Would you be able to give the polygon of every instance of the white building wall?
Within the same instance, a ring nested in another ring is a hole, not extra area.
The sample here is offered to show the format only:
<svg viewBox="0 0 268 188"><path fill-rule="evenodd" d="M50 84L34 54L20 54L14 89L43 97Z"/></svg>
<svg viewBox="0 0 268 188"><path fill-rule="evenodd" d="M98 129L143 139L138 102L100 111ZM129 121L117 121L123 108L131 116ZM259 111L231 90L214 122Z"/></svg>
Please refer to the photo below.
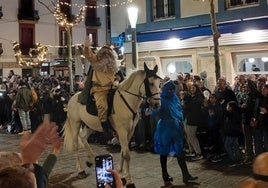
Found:
<svg viewBox="0 0 268 188"><path fill-rule="evenodd" d="M111 24L112 22L111 29L111 37L116 37L123 32L125 32L125 29L130 25L128 17L127 8L131 6L134 6L138 8L138 17L137 24L146 23L146 1L144 0L136 0L132 2L134 3L123 5L119 5L111 9ZM119 1L117 0L111 0L111 5Z"/></svg>
<svg viewBox="0 0 268 188"><path fill-rule="evenodd" d="M0 58L0 62L6 62L15 61L14 54L12 47L12 41L18 41L19 39L19 26L17 22L17 21L18 1L0 0L0 5L2 6L3 16L0 20L0 41L2 44L4 52L3 53Z"/></svg>
<svg viewBox="0 0 268 188"><path fill-rule="evenodd" d="M19 0L0 0L0 6L2 6L3 16L0 20L0 43L2 43L3 49L4 51L0 58L0 67L3 71L3 77L8 73L10 69L14 70L16 74L22 74L22 68L28 68L26 67L21 67L17 64L15 59L13 50L12 41L19 41L19 23L17 18L18 12ZM38 10L40 18L35 24L35 41L49 46L48 54L48 60L52 61L53 59L58 58L59 34L59 26L56 22L54 15L46 7L35 0L35 10ZM86 31L84 20L77 25L72 28L72 40L74 45L83 44L85 39ZM106 44L106 21L105 8L97 8L97 17L100 17L102 25L98 30L98 38L99 44ZM77 6L72 6L72 11L74 15L78 14L79 10L78 6L84 5L84 1L78 0L72 0L73 5L79 5ZM54 11L54 8L50 1L44 1L51 11ZM77 74L81 74L83 71L79 70L74 73Z"/></svg>
<svg viewBox="0 0 268 188"><path fill-rule="evenodd" d="M195 16L199 15L208 14L210 13L210 4L208 0L203 1L201 0L181 0L180 3L181 11L180 9L181 16L182 18ZM214 0L215 11L217 14L218 10L218 0Z"/></svg>

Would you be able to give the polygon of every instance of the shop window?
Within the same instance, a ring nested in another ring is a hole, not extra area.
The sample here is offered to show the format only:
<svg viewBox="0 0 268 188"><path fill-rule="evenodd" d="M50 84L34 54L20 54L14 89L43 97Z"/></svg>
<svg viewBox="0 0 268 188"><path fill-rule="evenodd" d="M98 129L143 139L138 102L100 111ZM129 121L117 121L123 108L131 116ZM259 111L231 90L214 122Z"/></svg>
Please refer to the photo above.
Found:
<svg viewBox="0 0 268 188"><path fill-rule="evenodd" d="M153 4L152 2L153 8L153 17L155 20L159 19L163 19L173 17L175 17L175 0L153 0Z"/></svg>
<svg viewBox="0 0 268 188"><path fill-rule="evenodd" d="M22 69L22 76L24 77L33 75L32 74L32 69Z"/></svg>
<svg viewBox="0 0 268 188"><path fill-rule="evenodd" d="M249 53L245 53L235 54L237 65L237 69L238 73L249 74L268 74L268 51L264 51L266 52L259 52L253 53L255 52Z"/></svg>
<svg viewBox="0 0 268 188"><path fill-rule="evenodd" d="M259 0L226 0L225 3L226 1L226 6L227 10L229 8L239 7L250 6L256 4L260 3L259 2Z"/></svg>
<svg viewBox="0 0 268 188"><path fill-rule="evenodd" d="M165 76L169 76L172 79L176 79L178 73L192 73L192 61L190 55L188 58L188 56L186 57L173 57L161 58L161 61L163 73Z"/></svg>

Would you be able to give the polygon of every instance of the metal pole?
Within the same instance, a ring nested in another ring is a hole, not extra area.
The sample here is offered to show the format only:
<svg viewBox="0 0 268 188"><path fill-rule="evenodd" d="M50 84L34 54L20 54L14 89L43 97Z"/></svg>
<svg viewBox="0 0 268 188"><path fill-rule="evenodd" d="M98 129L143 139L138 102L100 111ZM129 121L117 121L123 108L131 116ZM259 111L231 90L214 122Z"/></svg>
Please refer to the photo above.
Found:
<svg viewBox="0 0 268 188"><path fill-rule="evenodd" d="M71 35L71 28L66 28L68 40L67 44L68 50L68 62L69 76L69 80L70 86L69 90L70 94L73 94L74 93L73 86L73 78L72 63L72 47L71 40L72 42Z"/></svg>
<svg viewBox="0 0 268 188"><path fill-rule="evenodd" d="M132 62L135 69L137 68L137 47L136 32L136 28L132 28Z"/></svg>

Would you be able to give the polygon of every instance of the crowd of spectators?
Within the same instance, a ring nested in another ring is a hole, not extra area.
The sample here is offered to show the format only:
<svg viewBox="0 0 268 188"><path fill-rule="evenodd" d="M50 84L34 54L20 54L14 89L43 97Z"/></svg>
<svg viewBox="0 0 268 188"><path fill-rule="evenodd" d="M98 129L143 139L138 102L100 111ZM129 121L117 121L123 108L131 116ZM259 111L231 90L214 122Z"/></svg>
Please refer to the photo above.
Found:
<svg viewBox="0 0 268 188"><path fill-rule="evenodd" d="M231 167L243 164L251 164L256 156L264 152L268 152L268 116L267 112L268 106L268 84L266 84L266 77L263 75L240 75L236 77L233 86L228 82L225 77L220 77L217 81L215 89L208 89L206 79L202 74L201 75L179 74L175 82L178 85L177 90L177 94L180 98L183 109L186 145L185 146L186 156L193 161L200 160L205 158L212 162L224 162ZM141 117L140 121L137 125L135 135L136 149L139 151L153 151L153 141L157 117L145 117L143 109L148 107L145 101L141 107ZM167 76L163 81L164 82L170 79Z"/></svg>
<svg viewBox="0 0 268 188"><path fill-rule="evenodd" d="M0 111L0 128L5 129L10 133L17 134L15 133L23 134L28 131L34 132L46 116L49 115L50 119L55 122L61 127L66 119L66 113L64 109L70 97L69 90L69 84L68 79L70 78L60 76L56 77L52 75L36 76L27 75L27 76L16 75L13 70L10 69L9 76L0 78L1 87L0 88L0 102L1 106ZM74 83L74 90L79 92L83 87L82 76L76 76Z"/></svg>
<svg viewBox="0 0 268 188"><path fill-rule="evenodd" d="M262 75L238 75L232 85L223 77L218 79L215 89L208 89L206 78L206 73L203 72L199 75L183 74L178 74L177 79L173 81L177 84L177 94L181 101L184 117L184 126L186 143L185 146L186 156L194 161L206 158L213 162L227 161L230 166L235 166L243 161L243 163L252 163L255 157L261 153L268 151L268 116L267 112L268 106L268 84L266 84L266 77ZM56 122L59 127L63 126L66 116L64 109L70 97L68 78L61 77L57 77L50 75L36 77L28 76L23 77L16 74L11 70L8 76L1 79L0 120L1 129L5 129L11 133L19 133L30 130L34 132L38 125L43 121L45 114L49 114L52 121ZM145 100L140 107L140 120L137 125L135 133L130 146L134 146L137 151L153 151L153 142L156 123L160 117L154 116L152 117L144 115L145 109L149 107ZM30 90L33 96L29 101L30 105L29 112L31 123L23 125L21 116L18 105L16 103L17 93L24 85ZM74 90L79 91L83 89L83 76L76 76L74 80ZM96 134L94 139L89 139L89 141L96 142L98 134ZM171 79L167 77L162 81L164 82Z"/></svg>

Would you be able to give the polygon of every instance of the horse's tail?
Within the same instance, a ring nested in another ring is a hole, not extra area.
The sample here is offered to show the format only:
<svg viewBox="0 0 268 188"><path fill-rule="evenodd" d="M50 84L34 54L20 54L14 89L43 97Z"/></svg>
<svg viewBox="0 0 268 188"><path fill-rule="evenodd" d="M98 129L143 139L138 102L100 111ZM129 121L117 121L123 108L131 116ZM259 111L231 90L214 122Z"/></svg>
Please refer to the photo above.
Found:
<svg viewBox="0 0 268 188"><path fill-rule="evenodd" d="M74 134L71 126L70 119L68 116L67 118L64 125L63 129L64 143L64 150L70 152L74 151L75 147L75 142L78 143L78 139L76 142L74 139ZM77 143L76 146L77 148Z"/></svg>

